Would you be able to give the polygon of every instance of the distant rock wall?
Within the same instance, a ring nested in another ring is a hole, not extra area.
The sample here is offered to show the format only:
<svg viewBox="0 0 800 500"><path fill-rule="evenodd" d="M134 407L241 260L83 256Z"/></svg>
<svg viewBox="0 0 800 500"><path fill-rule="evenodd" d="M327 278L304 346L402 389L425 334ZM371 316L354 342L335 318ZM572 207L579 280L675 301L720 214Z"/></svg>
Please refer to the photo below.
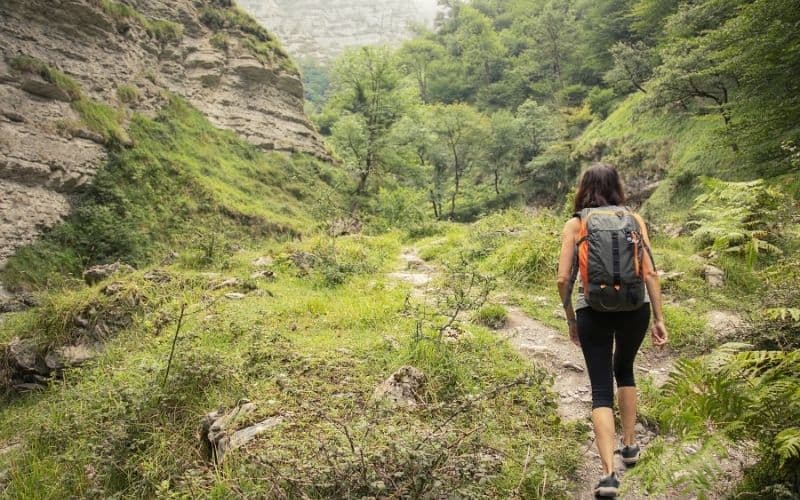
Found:
<svg viewBox="0 0 800 500"><path fill-rule="evenodd" d="M234 31L227 34L227 50L212 42L213 33L199 21L203 1L179 0L129 0L125 1L148 19L166 19L180 23L185 31L179 41L160 41L133 19L114 18L104 11L97 0L1 0L0 5L0 264L19 247L33 241L43 230L59 222L71 210L71 197L88 182L107 159L103 138L82 126L66 92L32 72L19 71L9 65L17 55L33 56L73 78L87 96L130 112L154 113L162 103L164 90L180 95L197 107L217 126L231 130L265 150L295 151L327 158L326 149L303 111L303 88L298 73L283 59L267 65L252 55ZM116 92L122 84L135 87L140 97L135 105L123 105Z"/></svg>
<svg viewBox="0 0 800 500"><path fill-rule="evenodd" d="M349 47L379 44L395 44L411 36L410 25L421 24L432 27L439 9L436 0L238 0L239 4L264 24L271 27L278 33L289 53L294 57L304 57L323 63L329 62Z"/></svg>

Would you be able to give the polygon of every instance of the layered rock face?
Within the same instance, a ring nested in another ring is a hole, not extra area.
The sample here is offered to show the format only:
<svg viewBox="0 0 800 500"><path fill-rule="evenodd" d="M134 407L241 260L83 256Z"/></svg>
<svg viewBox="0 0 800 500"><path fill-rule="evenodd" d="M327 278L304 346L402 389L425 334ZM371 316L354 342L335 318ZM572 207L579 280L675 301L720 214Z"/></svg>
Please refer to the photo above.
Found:
<svg viewBox="0 0 800 500"><path fill-rule="evenodd" d="M106 160L107 150L103 137L83 125L69 94L39 73L13 63L21 56L29 56L63 72L78 84L85 98L107 103L129 117L133 111L152 115L162 104L165 90L185 98L220 128L230 129L265 150L304 152L326 159L328 153L303 110L303 87L298 73L284 56L277 56L267 63L255 55L235 28L225 28L224 45L219 43L220 36L199 21L208 2L185 0L126 0L126 5L134 9L135 17L117 15L99 0L1 0L0 5L0 265L17 248L34 240L42 230L59 222L69 212L71 196L91 179ZM160 20L178 22L183 32L181 37L160 38L147 30L142 20ZM119 87L135 88L136 102L123 104Z"/></svg>
<svg viewBox="0 0 800 500"><path fill-rule="evenodd" d="M297 57L306 57L321 63L329 62L349 47L382 44L394 44L411 36L410 27L415 24L422 24L431 27L439 10L436 0L239 0L239 4L264 24L271 27L277 32L291 55Z"/></svg>

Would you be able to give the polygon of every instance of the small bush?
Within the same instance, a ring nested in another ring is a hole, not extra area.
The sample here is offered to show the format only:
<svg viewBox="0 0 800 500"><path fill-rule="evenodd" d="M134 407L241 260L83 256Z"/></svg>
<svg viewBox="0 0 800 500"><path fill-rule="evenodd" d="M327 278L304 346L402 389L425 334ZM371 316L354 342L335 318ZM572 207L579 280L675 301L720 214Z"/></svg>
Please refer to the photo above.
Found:
<svg viewBox="0 0 800 500"><path fill-rule="evenodd" d="M210 44L214 47L220 50L225 51L229 50L229 44L228 37L223 33L215 33L210 39Z"/></svg>
<svg viewBox="0 0 800 500"><path fill-rule="evenodd" d="M493 329L497 329L501 328L506 324L507 318L507 309L501 305L495 304L491 304L483 307L476 312L473 317L473 321L477 323Z"/></svg>
<svg viewBox="0 0 800 500"><path fill-rule="evenodd" d="M131 85L126 85L122 84L117 89L117 95L120 101L127 104L135 104L140 99L140 94L139 90L135 87Z"/></svg>

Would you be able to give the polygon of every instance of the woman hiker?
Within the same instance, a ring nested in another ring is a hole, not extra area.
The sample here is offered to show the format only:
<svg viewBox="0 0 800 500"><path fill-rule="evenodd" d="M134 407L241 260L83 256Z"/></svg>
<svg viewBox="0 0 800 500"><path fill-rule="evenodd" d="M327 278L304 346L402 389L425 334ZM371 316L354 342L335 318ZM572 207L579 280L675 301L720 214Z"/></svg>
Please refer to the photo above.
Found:
<svg viewBox="0 0 800 500"><path fill-rule="evenodd" d="M626 208L622 184L615 167L596 163L583 173L575 199L575 216L566 223L563 231L558 273L558 288L564 305L571 341L582 349L592 389L592 419L597 447L602 463L603 475L594 490L595 496L616 497L620 486L614 467L615 422L613 413L614 393L613 381L617 382L617 396L622 422L622 445L619 451L625 466L633 466L639 458L639 447L635 441L637 395L634 377L634 361L646 333L653 312L652 344L660 348L669 341L663 315L659 280L649 247L650 242L644 221ZM575 307L572 307L571 294L574 283L579 276L580 282Z"/></svg>

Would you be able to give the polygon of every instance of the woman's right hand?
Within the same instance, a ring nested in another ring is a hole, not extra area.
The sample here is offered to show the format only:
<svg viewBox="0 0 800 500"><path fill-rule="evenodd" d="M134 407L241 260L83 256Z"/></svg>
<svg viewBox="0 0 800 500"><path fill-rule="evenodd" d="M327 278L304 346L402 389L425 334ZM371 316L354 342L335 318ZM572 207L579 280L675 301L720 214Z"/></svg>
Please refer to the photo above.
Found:
<svg viewBox="0 0 800 500"><path fill-rule="evenodd" d="M580 347L580 340L578 335L577 326L577 322L574 320L568 321L570 339L573 344Z"/></svg>
<svg viewBox="0 0 800 500"><path fill-rule="evenodd" d="M658 347L662 347L667 344L669 339L667 330L663 319L655 322L652 328L652 342L654 346Z"/></svg>

